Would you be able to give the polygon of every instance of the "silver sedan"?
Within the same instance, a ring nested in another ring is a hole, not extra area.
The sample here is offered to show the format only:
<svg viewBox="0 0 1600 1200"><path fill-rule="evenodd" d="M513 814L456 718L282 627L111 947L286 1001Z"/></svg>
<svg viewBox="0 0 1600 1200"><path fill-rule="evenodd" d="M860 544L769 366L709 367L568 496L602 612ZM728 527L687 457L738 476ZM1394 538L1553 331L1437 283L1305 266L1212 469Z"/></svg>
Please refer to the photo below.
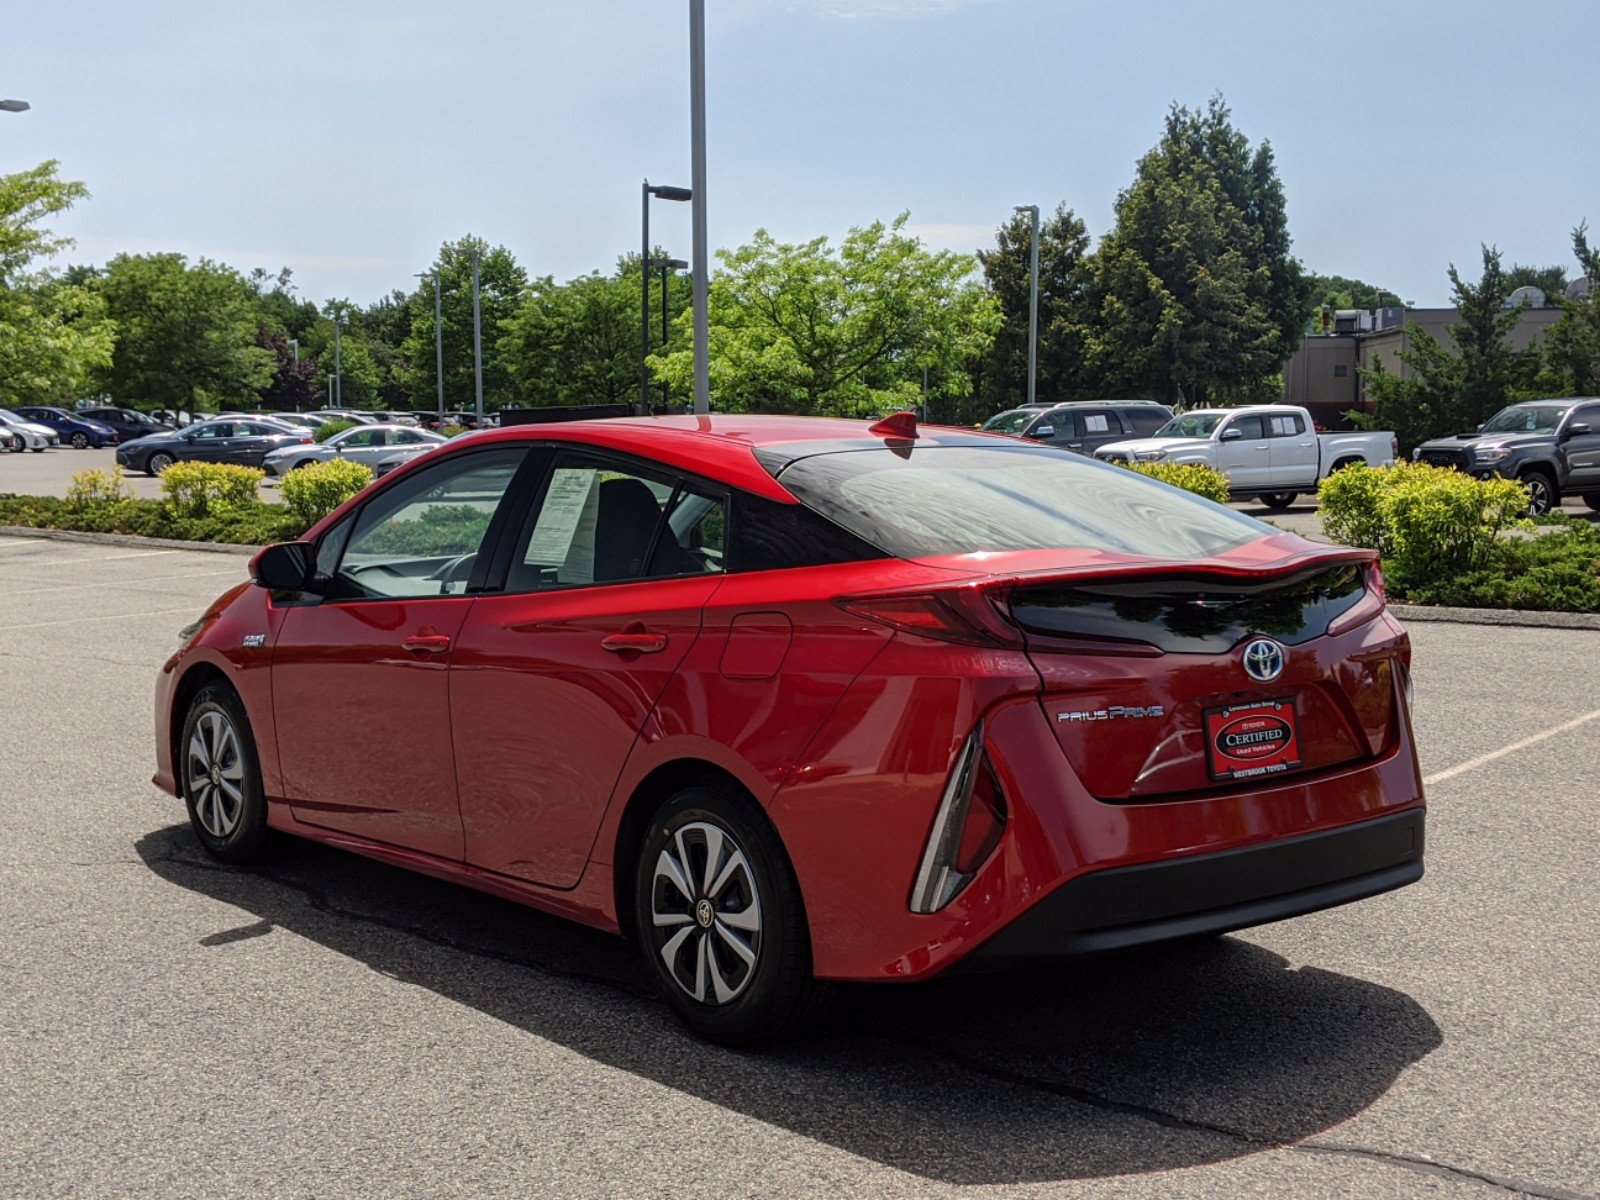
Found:
<svg viewBox="0 0 1600 1200"><path fill-rule="evenodd" d="M312 463L344 459L376 468L379 462L397 455L421 453L447 441L442 436L417 428L391 424L361 426L338 433L323 443L288 447L268 453L263 464L270 475L281 476L292 470Z"/></svg>

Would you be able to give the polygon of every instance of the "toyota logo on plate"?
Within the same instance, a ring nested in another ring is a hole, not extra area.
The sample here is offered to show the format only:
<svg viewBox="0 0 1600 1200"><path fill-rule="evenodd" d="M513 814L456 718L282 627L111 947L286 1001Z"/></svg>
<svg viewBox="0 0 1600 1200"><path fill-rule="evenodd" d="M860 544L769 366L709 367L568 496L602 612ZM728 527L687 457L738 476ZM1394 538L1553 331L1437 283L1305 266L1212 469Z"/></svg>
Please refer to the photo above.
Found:
<svg viewBox="0 0 1600 1200"><path fill-rule="evenodd" d="M1249 643L1245 648L1243 655L1243 665L1246 672L1251 678L1263 683L1275 680L1282 672L1284 665L1284 654L1282 648L1276 643L1268 639L1258 639Z"/></svg>

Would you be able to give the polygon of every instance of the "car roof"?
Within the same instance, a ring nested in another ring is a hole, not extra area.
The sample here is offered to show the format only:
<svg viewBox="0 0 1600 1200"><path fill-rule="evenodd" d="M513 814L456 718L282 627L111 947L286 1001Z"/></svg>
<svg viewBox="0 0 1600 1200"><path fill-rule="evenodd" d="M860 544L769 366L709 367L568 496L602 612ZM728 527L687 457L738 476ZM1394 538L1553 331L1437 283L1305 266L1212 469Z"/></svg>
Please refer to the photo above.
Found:
<svg viewBox="0 0 1600 1200"><path fill-rule="evenodd" d="M481 446L515 442L565 441L637 456L783 502L794 502L790 493L779 484L763 463L780 464L813 454L890 445L898 439L872 433L872 423L864 420L749 414L710 414L642 417L626 417L506 426L461 435L451 445ZM928 425L918 427L918 444L961 445L1014 445L1014 439L957 428Z"/></svg>

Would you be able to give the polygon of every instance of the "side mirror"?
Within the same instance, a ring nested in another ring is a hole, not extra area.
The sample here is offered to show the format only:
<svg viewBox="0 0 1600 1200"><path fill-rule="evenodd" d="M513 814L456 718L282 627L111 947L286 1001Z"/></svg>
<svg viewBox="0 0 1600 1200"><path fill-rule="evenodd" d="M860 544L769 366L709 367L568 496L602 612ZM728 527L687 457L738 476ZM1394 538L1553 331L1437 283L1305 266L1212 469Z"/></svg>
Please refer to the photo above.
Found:
<svg viewBox="0 0 1600 1200"><path fill-rule="evenodd" d="M1589 435L1592 431L1591 425L1584 422L1577 422L1568 426L1564 434L1564 438L1570 438Z"/></svg>
<svg viewBox="0 0 1600 1200"><path fill-rule="evenodd" d="M1220 435L1220 440L1225 441L1241 440L1244 435L1241 429L1234 427L1230 427L1222 431Z"/></svg>
<svg viewBox="0 0 1600 1200"><path fill-rule="evenodd" d="M312 581L315 564L314 548L310 542L294 541L267 546L253 557L249 565L249 574L255 584L273 591L306 591Z"/></svg>
<svg viewBox="0 0 1600 1200"><path fill-rule="evenodd" d="M1034 439L1042 439L1053 438L1056 433L1055 427L1048 425L1042 425L1032 430L1027 436Z"/></svg>

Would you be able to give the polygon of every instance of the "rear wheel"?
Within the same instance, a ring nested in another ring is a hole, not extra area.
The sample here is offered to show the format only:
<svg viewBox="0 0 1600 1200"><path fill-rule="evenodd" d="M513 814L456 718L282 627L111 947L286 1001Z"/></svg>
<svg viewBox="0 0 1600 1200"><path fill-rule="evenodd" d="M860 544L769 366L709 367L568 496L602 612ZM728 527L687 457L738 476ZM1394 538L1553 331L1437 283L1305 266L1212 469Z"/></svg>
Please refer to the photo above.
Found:
<svg viewBox="0 0 1600 1200"><path fill-rule="evenodd" d="M1269 509L1278 510L1288 509L1298 497L1298 492L1275 492L1263 494L1259 498L1260 502Z"/></svg>
<svg viewBox="0 0 1600 1200"><path fill-rule="evenodd" d="M71 445L76 449L80 450L87 449L89 445L89 440L86 434L78 432L71 435Z"/></svg>
<svg viewBox="0 0 1600 1200"><path fill-rule="evenodd" d="M248 720L236 694L224 684L214 683L201 689L190 705L177 751L177 771L194 832L206 851L214 857L232 863L252 862L266 854L269 835L259 765Z"/></svg>
<svg viewBox="0 0 1600 1200"><path fill-rule="evenodd" d="M1519 480L1529 492L1529 503L1525 514L1529 517L1537 517L1545 514L1560 503L1559 494L1554 480L1544 471L1535 470L1525 473Z"/></svg>
<svg viewBox="0 0 1600 1200"><path fill-rule="evenodd" d="M1583 497L1585 503L1591 510L1600 511L1600 493L1590 493Z"/></svg>
<svg viewBox="0 0 1600 1200"><path fill-rule="evenodd" d="M164 452L158 452L150 455L146 463L146 473L152 476L158 476L168 468L174 464L175 460L171 454Z"/></svg>
<svg viewBox="0 0 1600 1200"><path fill-rule="evenodd" d="M813 976L808 929L797 883L779 838L753 799L732 786L710 781L681 790L652 819L636 864L634 919L639 947L668 1004L692 1031L709 1040L733 1046L763 1043L799 1032L821 1015L829 989Z"/></svg>

